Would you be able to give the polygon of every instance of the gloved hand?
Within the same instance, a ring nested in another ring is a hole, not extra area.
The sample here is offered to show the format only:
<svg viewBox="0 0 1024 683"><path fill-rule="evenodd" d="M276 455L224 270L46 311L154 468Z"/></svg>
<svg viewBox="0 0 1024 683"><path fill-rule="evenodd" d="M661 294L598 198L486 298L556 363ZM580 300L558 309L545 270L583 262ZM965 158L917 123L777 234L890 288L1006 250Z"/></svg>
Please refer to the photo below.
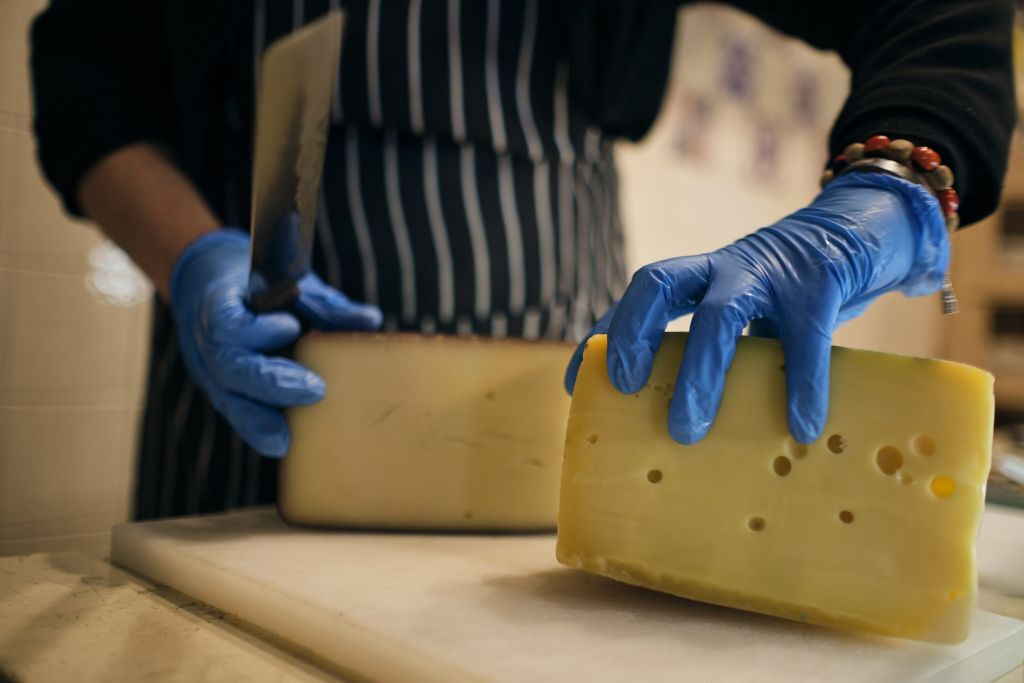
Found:
<svg viewBox="0 0 1024 683"><path fill-rule="evenodd" d="M202 235L180 254L170 277L170 305L177 324L179 344L190 377L208 395L214 407L252 448L269 457L284 457L290 445L290 435L280 407L315 403L325 395L324 379L292 360L263 354L289 345L300 336L300 322L290 311L256 314L247 308L250 246L248 234L230 228ZM382 314L376 307L353 302L311 273L299 280L300 294L292 310L314 328L329 330L371 330L379 328Z"/></svg>
<svg viewBox="0 0 1024 683"><path fill-rule="evenodd" d="M923 187L888 175L856 172L836 178L807 207L716 252L655 262L638 270L621 300L602 317L590 334L608 332L607 364L612 385L624 393L635 393L644 386L668 321L693 312L694 316L669 410L668 429L673 439L685 444L696 443L708 433L721 401L724 378L735 353L736 341L749 321L781 340L785 356L789 431L798 442L811 443L821 435L828 413L829 362L832 333L836 325L860 314L872 299L895 288L911 296L938 290L949 259L949 242L937 201ZM577 348L566 373L566 388L571 394L586 340Z"/></svg>

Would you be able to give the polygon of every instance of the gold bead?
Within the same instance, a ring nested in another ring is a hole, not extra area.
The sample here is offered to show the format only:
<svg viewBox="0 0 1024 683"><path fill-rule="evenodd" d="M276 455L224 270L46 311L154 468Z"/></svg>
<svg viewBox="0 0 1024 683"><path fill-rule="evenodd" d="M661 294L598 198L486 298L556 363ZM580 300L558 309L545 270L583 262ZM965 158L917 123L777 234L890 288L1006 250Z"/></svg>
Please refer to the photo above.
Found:
<svg viewBox="0 0 1024 683"><path fill-rule="evenodd" d="M847 162L850 163L857 161L863 158L865 145L858 142L849 144L845 149L843 153Z"/></svg>
<svg viewBox="0 0 1024 683"><path fill-rule="evenodd" d="M946 225L948 232L953 232L959 227L960 221L959 213L955 212L945 217Z"/></svg>
<svg viewBox="0 0 1024 683"><path fill-rule="evenodd" d="M936 169L925 176L933 190L938 191L944 190L950 188L954 182L954 176L952 170L946 165L939 165Z"/></svg>
<svg viewBox="0 0 1024 683"><path fill-rule="evenodd" d="M891 140L886 150L886 155L895 160L902 161L908 161L914 149L914 144L908 140L902 139Z"/></svg>
<svg viewBox="0 0 1024 683"><path fill-rule="evenodd" d="M819 184L822 188L834 178L834 172L830 169L826 169L822 174L819 181Z"/></svg>

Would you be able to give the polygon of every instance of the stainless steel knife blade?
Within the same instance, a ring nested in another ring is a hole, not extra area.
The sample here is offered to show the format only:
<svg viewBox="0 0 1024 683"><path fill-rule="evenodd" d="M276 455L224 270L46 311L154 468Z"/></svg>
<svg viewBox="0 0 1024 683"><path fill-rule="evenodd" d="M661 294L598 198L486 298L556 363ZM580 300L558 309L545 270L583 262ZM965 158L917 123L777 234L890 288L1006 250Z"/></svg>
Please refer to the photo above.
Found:
<svg viewBox="0 0 1024 683"><path fill-rule="evenodd" d="M257 311L286 308L298 294L297 281L309 271L333 90L337 81L343 23L342 12L333 11L273 43L262 55L257 87L252 185L250 307Z"/></svg>

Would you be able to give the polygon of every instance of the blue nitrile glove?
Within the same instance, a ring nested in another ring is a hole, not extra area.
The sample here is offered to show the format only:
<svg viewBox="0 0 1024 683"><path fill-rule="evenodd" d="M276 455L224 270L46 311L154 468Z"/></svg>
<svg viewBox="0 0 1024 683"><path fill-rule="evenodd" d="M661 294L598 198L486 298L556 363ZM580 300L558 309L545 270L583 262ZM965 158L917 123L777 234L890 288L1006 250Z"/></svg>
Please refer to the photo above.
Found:
<svg viewBox="0 0 1024 683"><path fill-rule="evenodd" d="M644 266L636 273L622 299L602 317L590 334L608 332L608 369L612 384L623 393L636 393L644 386L668 321L694 312L689 336L669 410L668 429L673 439L685 444L698 442L708 433L721 401L725 374L732 362L737 339L748 322L755 321L781 339L785 355L789 430L796 440L808 444L820 436L828 414L829 359L832 333L836 325L860 314L872 299L892 289L919 296L939 289L949 260L949 242L937 201L923 187L888 175L860 172L842 175L830 183L809 206L716 252L671 259ZM571 360L566 375L566 388L571 393L582 356L584 339Z"/></svg>
<svg viewBox="0 0 1024 683"><path fill-rule="evenodd" d="M252 448L269 457L283 457L290 446L290 435L280 407L315 403L325 395L325 381L307 368L284 358L263 354L289 345L300 336L300 321L290 312L255 313L247 309L250 243L247 233L229 228L208 233L191 243L178 258L170 280L170 305L177 324L179 344L190 377L206 393L214 406ZM311 273L303 277L298 284L300 294L292 310L312 327L328 330L377 330L382 320L377 307L353 302Z"/></svg>

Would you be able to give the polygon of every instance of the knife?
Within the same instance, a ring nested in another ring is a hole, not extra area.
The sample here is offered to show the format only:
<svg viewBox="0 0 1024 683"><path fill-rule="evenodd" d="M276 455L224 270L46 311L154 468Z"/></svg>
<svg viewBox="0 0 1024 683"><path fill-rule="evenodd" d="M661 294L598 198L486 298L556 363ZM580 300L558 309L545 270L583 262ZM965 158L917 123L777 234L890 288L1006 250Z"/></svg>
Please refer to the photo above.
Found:
<svg viewBox="0 0 1024 683"><path fill-rule="evenodd" d="M275 42L264 53L260 62L255 121L251 217L251 240L250 307L257 312L286 308L298 297L298 282L311 268L311 254L333 91L336 87L343 21L342 12L334 10Z"/></svg>

